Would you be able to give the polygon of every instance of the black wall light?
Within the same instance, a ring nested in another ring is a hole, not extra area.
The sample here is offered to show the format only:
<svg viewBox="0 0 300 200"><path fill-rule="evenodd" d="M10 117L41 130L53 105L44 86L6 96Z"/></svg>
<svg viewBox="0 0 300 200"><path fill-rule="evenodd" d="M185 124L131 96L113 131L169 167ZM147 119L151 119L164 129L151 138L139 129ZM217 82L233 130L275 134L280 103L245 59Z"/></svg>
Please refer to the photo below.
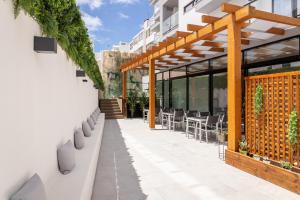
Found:
<svg viewBox="0 0 300 200"><path fill-rule="evenodd" d="M76 70L76 77L85 77L85 72L82 70Z"/></svg>
<svg viewBox="0 0 300 200"><path fill-rule="evenodd" d="M57 53L57 41L53 38L44 37L34 36L34 51L38 52L39 53Z"/></svg>
<svg viewBox="0 0 300 200"><path fill-rule="evenodd" d="M88 82L88 80L86 79L81 80L84 82Z"/></svg>

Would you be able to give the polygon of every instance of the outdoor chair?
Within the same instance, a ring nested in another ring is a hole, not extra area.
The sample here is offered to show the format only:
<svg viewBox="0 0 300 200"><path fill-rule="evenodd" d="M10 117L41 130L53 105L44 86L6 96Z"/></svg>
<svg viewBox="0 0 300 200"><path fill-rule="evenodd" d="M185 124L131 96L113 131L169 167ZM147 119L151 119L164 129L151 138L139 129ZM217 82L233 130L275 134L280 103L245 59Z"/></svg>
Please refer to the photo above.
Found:
<svg viewBox="0 0 300 200"><path fill-rule="evenodd" d="M181 128L184 123L184 113L183 109L178 109L174 111L174 115L170 121L169 123L170 123L171 127L171 129L172 127L175 132L175 130L177 124L181 126Z"/></svg>
<svg viewBox="0 0 300 200"><path fill-rule="evenodd" d="M192 111L187 111L185 114L184 119L184 123L185 127L184 127L186 130L186 135L189 139L189 133L193 133L191 132L190 131L191 128L194 134L196 127L197 123L194 121L188 121L187 118L193 117L197 117L199 116L199 112L195 110L190 110Z"/></svg>
<svg viewBox="0 0 300 200"><path fill-rule="evenodd" d="M144 122L149 120L148 119L149 108L145 108L143 111L143 120Z"/></svg>
<svg viewBox="0 0 300 200"><path fill-rule="evenodd" d="M161 125L163 129L164 125L166 125L167 127L168 123L168 116L164 115L162 115L161 118ZM161 114L166 113L167 113L171 110L168 108L165 108L161 109L160 113L161 111Z"/></svg>
<svg viewBox="0 0 300 200"><path fill-rule="evenodd" d="M206 117L210 115L210 112L199 112L200 117Z"/></svg>
<svg viewBox="0 0 300 200"><path fill-rule="evenodd" d="M208 142L208 132L216 134L216 138L219 131L219 116L207 116L205 122L203 123L197 124L199 125L200 137L200 143L202 140L202 131L204 132L206 139L207 144Z"/></svg>

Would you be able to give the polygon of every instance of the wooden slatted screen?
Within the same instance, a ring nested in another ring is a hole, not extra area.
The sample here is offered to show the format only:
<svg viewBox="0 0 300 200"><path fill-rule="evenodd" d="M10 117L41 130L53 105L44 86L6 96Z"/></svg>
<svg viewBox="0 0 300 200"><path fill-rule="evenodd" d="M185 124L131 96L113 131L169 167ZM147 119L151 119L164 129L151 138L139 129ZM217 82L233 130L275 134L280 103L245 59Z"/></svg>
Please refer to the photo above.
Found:
<svg viewBox="0 0 300 200"><path fill-rule="evenodd" d="M299 142L295 152L290 147L287 135L289 116L294 107L300 117L300 72L285 72L287 73L269 74L265 75L251 76L244 79L246 80L245 87L246 87L245 94L245 120L246 138L249 148L249 152L253 154L258 154L262 156L266 156L271 159L280 161L283 160L287 160L291 162L300 161L299 154L300 147ZM256 117L254 109L254 100L257 84L261 84L263 88L263 109L260 116ZM300 142L300 136L298 140ZM300 132L300 127L298 129Z"/></svg>

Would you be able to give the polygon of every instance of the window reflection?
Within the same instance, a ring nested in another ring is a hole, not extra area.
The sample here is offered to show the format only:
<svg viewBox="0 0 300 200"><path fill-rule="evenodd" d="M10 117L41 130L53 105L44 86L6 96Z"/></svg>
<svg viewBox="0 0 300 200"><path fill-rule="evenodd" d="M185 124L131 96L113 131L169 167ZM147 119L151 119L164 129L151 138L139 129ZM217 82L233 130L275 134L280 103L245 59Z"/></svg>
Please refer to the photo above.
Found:
<svg viewBox="0 0 300 200"><path fill-rule="evenodd" d="M218 74L214 74L213 77L213 111L214 113L225 112L227 111L227 73L222 73Z"/></svg>
<svg viewBox="0 0 300 200"><path fill-rule="evenodd" d="M163 101L164 103L163 107L168 108L169 108L169 72L167 71L168 72L164 72L163 78L164 78L164 101Z"/></svg>
<svg viewBox="0 0 300 200"><path fill-rule="evenodd" d="M186 109L186 78L182 78L180 79L176 79L172 80L172 107L176 109Z"/></svg>
<svg viewBox="0 0 300 200"><path fill-rule="evenodd" d="M188 74L192 74L202 72L208 71L209 67L209 65L208 61L204 61L204 62L195 63L191 65L188 66L187 70Z"/></svg>
<svg viewBox="0 0 300 200"><path fill-rule="evenodd" d="M211 66L213 70L222 69L226 69L227 67L227 56L222 56L224 57L215 58L217 59L212 59L211 64Z"/></svg>
<svg viewBox="0 0 300 200"><path fill-rule="evenodd" d="M299 40L298 38L294 38L292 39L291 39L276 43L264 46L246 51L245 52L245 59L247 64L252 63L264 61L292 56L300 54L299 53Z"/></svg>
<svg viewBox="0 0 300 200"><path fill-rule="evenodd" d="M198 77L193 77L189 78L189 110L197 110L203 112L208 112L209 110L209 77L207 76L196 76Z"/></svg>

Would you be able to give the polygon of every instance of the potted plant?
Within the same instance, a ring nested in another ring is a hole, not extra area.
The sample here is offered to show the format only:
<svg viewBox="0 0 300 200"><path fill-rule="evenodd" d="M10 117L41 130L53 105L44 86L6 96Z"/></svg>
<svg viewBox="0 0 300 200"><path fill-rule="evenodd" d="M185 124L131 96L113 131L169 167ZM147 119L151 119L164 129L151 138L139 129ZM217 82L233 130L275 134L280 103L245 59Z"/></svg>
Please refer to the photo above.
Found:
<svg viewBox="0 0 300 200"><path fill-rule="evenodd" d="M241 141L239 145L239 152L244 155L247 155L248 151L247 153L247 143L244 139L244 141Z"/></svg>
<svg viewBox="0 0 300 200"><path fill-rule="evenodd" d="M149 100L145 92L142 92L140 98L139 96L139 101L142 111L143 113L144 111L144 110L149 101Z"/></svg>
<svg viewBox="0 0 300 200"><path fill-rule="evenodd" d="M291 163L287 161L281 161L280 163L282 168L286 169L291 170L293 166L292 163Z"/></svg>
<svg viewBox="0 0 300 200"><path fill-rule="evenodd" d="M131 90L130 90L128 95L128 99L127 101L129 106L131 117L132 118L134 117L134 113L136 109L137 101L138 97L137 96L137 92L134 90L135 91Z"/></svg>

